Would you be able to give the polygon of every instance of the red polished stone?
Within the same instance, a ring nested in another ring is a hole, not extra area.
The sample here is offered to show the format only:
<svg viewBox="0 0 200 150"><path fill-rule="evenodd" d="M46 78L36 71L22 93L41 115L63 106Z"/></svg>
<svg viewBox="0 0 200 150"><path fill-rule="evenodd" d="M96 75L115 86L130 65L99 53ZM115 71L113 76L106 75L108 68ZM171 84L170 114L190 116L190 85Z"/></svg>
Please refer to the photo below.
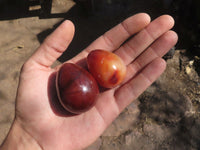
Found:
<svg viewBox="0 0 200 150"><path fill-rule="evenodd" d="M88 110L95 104L97 95L99 94L99 90L98 85L96 81L91 74L84 69L77 65L70 63L66 63L62 65L57 74L56 84L58 96L61 104L66 110L72 113L79 114Z"/></svg>
<svg viewBox="0 0 200 150"><path fill-rule="evenodd" d="M90 73L91 73L100 85L106 88L112 88L118 85L124 80L126 73L126 67L124 63L120 57L113 53L103 50L94 50L90 52L87 58L87 62Z"/></svg>

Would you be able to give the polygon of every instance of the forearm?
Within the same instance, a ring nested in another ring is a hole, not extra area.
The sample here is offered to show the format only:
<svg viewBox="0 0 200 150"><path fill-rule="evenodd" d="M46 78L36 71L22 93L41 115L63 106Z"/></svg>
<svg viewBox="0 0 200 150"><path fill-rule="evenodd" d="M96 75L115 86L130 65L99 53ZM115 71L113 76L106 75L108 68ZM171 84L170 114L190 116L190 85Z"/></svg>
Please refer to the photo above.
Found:
<svg viewBox="0 0 200 150"><path fill-rule="evenodd" d="M17 121L14 121L14 122L8 134L8 135L3 143L0 148L0 150L41 150L41 148L37 142L21 127Z"/></svg>

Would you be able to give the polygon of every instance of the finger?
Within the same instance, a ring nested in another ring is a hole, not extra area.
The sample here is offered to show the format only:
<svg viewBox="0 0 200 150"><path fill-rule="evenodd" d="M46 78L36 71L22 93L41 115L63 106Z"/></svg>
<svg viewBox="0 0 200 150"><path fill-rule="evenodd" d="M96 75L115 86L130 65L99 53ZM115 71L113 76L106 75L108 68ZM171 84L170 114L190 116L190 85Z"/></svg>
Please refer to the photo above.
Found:
<svg viewBox="0 0 200 150"><path fill-rule="evenodd" d="M126 79L123 81L125 82L127 81L138 72L153 60L158 57L163 57L177 42L178 38L177 34L173 31L169 31L165 33L160 37L145 51L130 64L127 66L127 70L128 70L126 75Z"/></svg>
<svg viewBox="0 0 200 150"><path fill-rule="evenodd" d="M137 57L148 47L158 38L164 33L173 27L174 23L174 21L172 17L168 15L164 15L158 18L153 21L145 28L131 39L119 48L115 53L121 57L124 60L125 64L129 64L130 63Z"/></svg>
<svg viewBox="0 0 200 150"><path fill-rule="evenodd" d="M99 114L103 119L106 126L110 124L121 112L126 106L127 106L143 92L150 85L157 79L164 70L166 65L165 61L161 58L157 58L144 68L144 70L134 78L127 83L120 87L115 91L116 90L108 90L101 94L101 99L98 100L95 106L95 107L99 113Z"/></svg>
<svg viewBox="0 0 200 150"><path fill-rule="evenodd" d="M108 31L101 36L97 39L80 54L73 60L75 60L86 57L91 50L98 49L102 49L110 51L112 51L116 49L131 36L135 34L141 30L145 27L150 23L150 18L148 14L144 13L141 13L137 14L128 18Z"/></svg>
<svg viewBox="0 0 200 150"><path fill-rule="evenodd" d="M150 17L148 14L144 13L140 13L128 18L110 30L104 34L90 45L88 48L88 49L92 49L97 48L109 50L114 50L120 46L123 42L129 38L129 37L138 32L150 23Z"/></svg>
<svg viewBox="0 0 200 150"><path fill-rule="evenodd" d="M45 67L50 67L57 58L65 51L72 40L74 33L74 26L72 22L68 20L66 20L51 34L48 36L37 50L31 57L29 60L29 62L35 63L37 65Z"/></svg>
<svg viewBox="0 0 200 150"><path fill-rule="evenodd" d="M161 58L156 58L148 65L135 77L126 84L120 87L115 93L116 102L118 107L119 111L120 112L135 99L147 89L158 77L162 74L166 67L166 62Z"/></svg>

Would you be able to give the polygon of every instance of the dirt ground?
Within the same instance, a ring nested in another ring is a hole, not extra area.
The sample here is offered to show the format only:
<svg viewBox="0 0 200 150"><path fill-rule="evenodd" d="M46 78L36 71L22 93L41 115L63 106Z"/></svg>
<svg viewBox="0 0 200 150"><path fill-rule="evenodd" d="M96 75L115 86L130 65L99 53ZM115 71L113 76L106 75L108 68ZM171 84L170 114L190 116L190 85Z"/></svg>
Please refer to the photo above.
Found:
<svg viewBox="0 0 200 150"><path fill-rule="evenodd" d="M200 57L188 54L188 50L182 50L176 49L175 56L167 61L168 66L164 74L136 100L120 114L120 115L94 144L91 145L87 150L147 150L199 150L200 148L200 84ZM150 5L143 6L143 1L136 1L134 10L130 9L126 11L129 13L120 12L120 16L117 12L120 6L113 8L107 8L108 12L98 12L94 15L88 14L84 14L82 8L71 0L53 0L52 5L52 14L46 16L42 16L36 10L34 13L29 10L29 14L25 14L16 9L17 14L11 5L5 10L3 16L0 16L0 89L0 144L7 134L11 125L14 116L15 98L21 66L35 50L49 33L50 33L65 19L69 19L74 22L76 29L75 37L67 52L60 57L56 63L61 63L74 56L100 35L123 19L132 14L139 12L148 12L153 18L166 12L160 12L155 15L155 10L148 9ZM33 7L30 9L38 9ZM110 14L105 16L106 13Z"/></svg>

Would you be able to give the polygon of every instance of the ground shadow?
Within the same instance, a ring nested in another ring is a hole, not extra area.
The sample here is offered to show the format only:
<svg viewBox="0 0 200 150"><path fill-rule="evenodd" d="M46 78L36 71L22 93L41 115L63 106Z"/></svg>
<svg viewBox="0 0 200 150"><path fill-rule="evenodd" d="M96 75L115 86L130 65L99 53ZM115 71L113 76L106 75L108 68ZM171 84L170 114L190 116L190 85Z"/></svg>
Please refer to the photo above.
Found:
<svg viewBox="0 0 200 150"><path fill-rule="evenodd" d="M146 12L150 14L153 19L158 16L166 13L172 15L175 19L176 23L174 29L178 33L179 37L179 41L176 47L181 49L184 48L189 50L192 55L196 55L200 56L200 44L198 39L200 38L200 29L199 25L200 21L200 12L198 8L200 2L196 0L174 0L176 1L168 0L161 0L163 1L156 0L152 1L138 0L134 1L130 0L122 1L124 0L107 0L103 1L97 0L73 0L77 4L68 11L64 13L54 14L51 13L52 4L52 0L0 0L0 20L7 20L28 17L37 16L40 18L55 18L60 17L65 19L69 19L73 21L76 27L76 32L75 37L72 43L69 48L68 54L64 54L59 60L63 62L64 61L71 58L78 53L90 43L110 28L122 20L131 15L140 12ZM42 42L44 38L56 28L60 23L57 23L53 29L46 30L40 33L38 36L39 41Z"/></svg>
<svg viewBox="0 0 200 150"><path fill-rule="evenodd" d="M196 55L200 56L200 45L199 41L200 35L200 29L199 25L200 21L200 12L198 8L200 2L197 0L174 0L176 1L168 0L156 0L152 1L140 0L103 0L105 1L97 0L74 0L75 4L71 9L64 13L55 14L51 14L52 0L0 0L0 20L6 20L13 19L36 16L40 18L55 18L59 17L65 19L69 19L74 22L76 29L76 33L73 41L68 49L67 53L64 53L59 59L59 61L63 62L69 59L77 54L85 48L85 47L99 36L119 22L131 15L141 12L149 13L153 20L154 18L163 14L168 14L172 15L175 19L176 23L174 29L178 33L179 37L179 41L176 48L183 49L189 49L192 55ZM46 36L52 32L61 22L59 22L52 28L44 31L38 34L38 39L41 43ZM35 9L29 9L35 7Z"/></svg>
<svg viewBox="0 0 200 150"><path fill-rule="evenodd" d="M68 19L72 21L75 25L76 30L74 39L68 48L68 49L59 59L60 62L63 62L71 58L76 55L89 45L89 44L105 32L126 18L134 14L141 12L145 12L151 15L152 19L163 13L163 15L165 11L162 12L162 8L161 7L158 9L154 7L155 3L144 1L146 0L138 0L134 1L130 0L124 1L120 0L114 1L103 1L93 0L94 3L86 3L76 0L76 5L69 10L69 11L65 13L64 18L64 19ZM38 34L38 39L41 43L42 42L46 36L52 32L61 22L60 22L54 26L54 28L46 30Z"/></svg>
<svg viewBox="0 0 200 150"><path fill-rule="evenodd" d="M159 147L158 149L164 149L166 148L162 148L167 144L169 149L183 150L194 149L199 149L200 147L200 138L198 132L199 134L199 130L200 124L199 115L193 115L187 112L191 112L192 103L191 105L190 99L181 95L174 91L170 91L160 90L159 85L154 84L157 88L156 93L151 93L145 92L139 99L141 103L140 103L139 107L141 111L139 118L140 118L140 123L145 124L145 122L152 122L152 124L156 124L161 125L161 126L166 128L169 132L170 136L165 139Z"/></svg>
<svg viewBox="0 0 200 150"><path fill-rule="evenodd" d="M51 15L52 0L1 0L0 3L0 20L8 20L22 18L37 16L41 18L46 18L51 17L52 13ZM52 17L56 17L58 16L54 16Z"/></svg>
<svg viewBox="0 0 200 150"><path fill-rule="evenodd" d="M71 58L80 52L86 47L93 41L109 29L127 17L140 12L145 12L149 14L153 19L163 14L168 14L172 15L175 19L176 23L174 29L178 33L179 37L179 41L176 47L178 49L188 49L194 55L200 55L200 48L199 44L200 30L198 25L200 21L198 18L199 12L197 12L198 8L196 6L198 2L194 1L193 2L180 0L172 1L157 1L159 0L152 1L138 0L134 1L130 0L122 1L124 0L118 0L114 1L112 0L108 1L90 0L73 0L77 3L70 10L63 15L64 19L70 19L75 25L76 29L76 33L74 38L71 44L68 49L59 59L59 61L63 62ZM44 38L56 28L60 23L58 23L52 29L41 32L38 36L39 41L42 42Z"/></svg>

